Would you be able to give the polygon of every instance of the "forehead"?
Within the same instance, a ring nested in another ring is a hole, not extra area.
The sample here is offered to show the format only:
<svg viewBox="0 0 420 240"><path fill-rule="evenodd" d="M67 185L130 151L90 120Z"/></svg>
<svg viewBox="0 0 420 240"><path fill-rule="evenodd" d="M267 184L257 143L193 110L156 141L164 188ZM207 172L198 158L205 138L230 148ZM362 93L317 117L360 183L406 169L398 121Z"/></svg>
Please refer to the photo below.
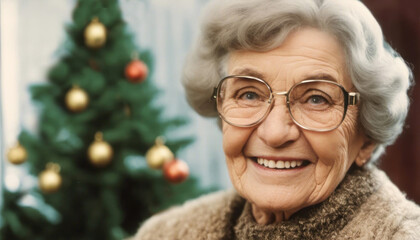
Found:
<svg viewBox="0 0 420 240"><path fill-rule="evenodd" d="M238 75L249 75L261 78L272 84L283 82L289 85L308 79L314 78L318 79L324 77L325 79L335 81L347 87L353 87L347 73L344 50L338 41L334 36L322 31L312 28L306 28L294 32L289 35L280 46L269 51L265 52L260 52L244 50L236 51L231 52L228 62L228 73Z"/></svg>

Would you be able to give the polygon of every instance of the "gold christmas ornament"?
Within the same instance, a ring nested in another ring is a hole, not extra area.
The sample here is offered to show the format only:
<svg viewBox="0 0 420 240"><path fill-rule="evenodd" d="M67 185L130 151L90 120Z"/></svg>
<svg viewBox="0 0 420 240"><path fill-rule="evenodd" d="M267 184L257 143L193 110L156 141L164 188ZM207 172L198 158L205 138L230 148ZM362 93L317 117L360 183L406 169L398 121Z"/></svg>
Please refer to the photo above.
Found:
<svg viewBox="0 0 420 240"><path fill-rule="evenodd" d="M7 154L7 158L10 163L18 165L19 164L21 164L26 161L27 157L27 152L25 148L18 142L16 145L10 148Z"/></svg>
<svg viewBox="0 0 420 240"><path fill-rule="evenodd" d="M111 146L107 142L103 141L103 136L101 132L99 132L95 134L95 141L89 146L88 151L88 157L90 162L95 166L99 167L103 167L107 165L111 162L113 155L113 150Z"/></svg>
<svg viewBox="0 0 420 240"><path fill-rule="evenodd" d="M155 145L148 150L146 154L146 159L149 166L150 167L154 169L161 169L165 163L170 161L174 159L174 155L170 149L166 146L165 147L163 138L159 137L155 140Z"/></svg>
<svg viewBox="0 0 420 240"><path fill-rule="evenodd" d="M39 174L38 181L40 189L45 193L52 193L57 191L60 187L62 183L62 178L59 173L60 171L60 167L58 164L54 163L48 163L45 170Z"/></svg>
<svg viewBox="0 0 420 240"><path fill-rule="evenodd" d="M107 36L107 31L105 26L101 23L97 17L95 17L87 26L84 31L85 43L88 47L93 48L100 48L105 45Z"/></svg>
<svg viewBox="0 0 420 240"><path fill-rule="evenodd" d="M68 109L73 112L80 112L86 109L89 103L89 97L87 93L84 90L77 86L74 86L73 88L68 91L65 97L65 103Z"/></svg>

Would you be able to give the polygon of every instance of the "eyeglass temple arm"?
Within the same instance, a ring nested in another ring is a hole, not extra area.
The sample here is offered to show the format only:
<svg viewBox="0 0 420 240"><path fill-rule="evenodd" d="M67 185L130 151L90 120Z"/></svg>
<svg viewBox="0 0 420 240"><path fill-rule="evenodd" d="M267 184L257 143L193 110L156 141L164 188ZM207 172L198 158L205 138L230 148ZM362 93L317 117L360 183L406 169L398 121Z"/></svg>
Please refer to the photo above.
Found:
<svg viewBox="0 0 420 240"><path fill-rule="evenodd" d="M359 102L360 98L360 94L356 92L349 92L348 95L348 104L351 105L357 105Z"/></svg>
<svg viewBox="0 0 420 240"><path fill-rule="evenodd" d="M217 87L214 88L211 98L209 99L211 100L215 100L217 97Z"/></svg>

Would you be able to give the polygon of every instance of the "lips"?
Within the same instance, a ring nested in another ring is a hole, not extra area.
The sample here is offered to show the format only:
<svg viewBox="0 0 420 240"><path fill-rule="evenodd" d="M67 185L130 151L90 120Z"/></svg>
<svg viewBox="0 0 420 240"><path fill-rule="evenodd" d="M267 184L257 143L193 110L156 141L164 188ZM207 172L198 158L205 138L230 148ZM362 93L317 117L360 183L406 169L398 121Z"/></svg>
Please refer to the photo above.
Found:
<svg viewBox="0 0 420 240"><path fill-rule="evenodd" d="M253 161L264 167L272 169L293 169L301 167L303 167L309 164L309 161L305 160L273 160L260 157L256 158L252 158Z"/></svg>

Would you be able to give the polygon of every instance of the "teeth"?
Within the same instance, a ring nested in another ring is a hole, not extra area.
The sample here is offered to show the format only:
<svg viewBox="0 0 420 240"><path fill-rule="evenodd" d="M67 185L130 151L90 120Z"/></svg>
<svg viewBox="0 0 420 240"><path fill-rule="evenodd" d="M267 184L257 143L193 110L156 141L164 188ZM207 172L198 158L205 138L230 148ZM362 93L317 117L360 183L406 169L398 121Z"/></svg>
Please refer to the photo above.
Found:
<svg viewBox="0 0 420 240"><path fill-rule="evenodd" d="M257 159L258 164L259 164L268 168L275 169L286 169L298 167L302 165L303 163L303 161L276 161L260 158Z"/></svg>
<svg viewBox="0 0 420 240"><path fill-rule="evenodd" d="M284 164L285 166L284 161L277 161L276 166L276 168L284 168Z"/></svg>

